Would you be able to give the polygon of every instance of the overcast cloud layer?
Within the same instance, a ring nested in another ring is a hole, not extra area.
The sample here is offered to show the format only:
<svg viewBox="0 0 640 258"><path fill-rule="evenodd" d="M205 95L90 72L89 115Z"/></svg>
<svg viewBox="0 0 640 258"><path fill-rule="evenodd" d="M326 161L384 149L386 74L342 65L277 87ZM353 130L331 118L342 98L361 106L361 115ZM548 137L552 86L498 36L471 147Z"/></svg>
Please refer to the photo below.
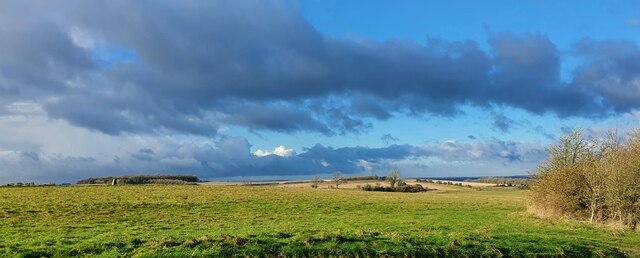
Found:
<svg viewBox="0 0 640 258"><path fill-rule="evenodd" d="M408 158L477 159L511 162L521 160L527 151L539 153L540 149L516 143L474 141L465 145L451 143L435 146L392 145L384 149L352 148L335 149L317 145L295 156L253 155L244 138L226 138L218 133L224 126L237 126L256 131L295 132L317 132L325 135L356 134L371 127L373 121L389 119L400 114L416 116L456 116L462 104L491 109L497 105L518 108L533 114L552 114L561 117L601 118L630 112L640 107L640 48L633 42L578 40L571 49L558 49L548 37L540 33L523 34L501 33L490 36L486 50L473 40L455 42L433 39L423 42L399 40L377 41L329 37L318 32L305 20L296 4L273 1L157 1L152 4L142 1L70 1L0 1L0 97L3 119L19 117L11 108L26 102L41 119L50 119L88 130L95 135L134 137L153 137L167 133L220 138L218 142L202 145L168 141L157 148L143 147L127 157L110 157L109 162L90 156L40 157L39 152L5 139L1 150L3 170L37 171L52 170L57 174L98 167L108 171L174 171L179 168L211 177L263 174L281 175L329 172L333 170L355 171L382 165L381 160L400 161ZM567 79L560 76L563 57L582 60ZM514 121L495 113L495 128L507 132ZM476 149L482 149L478 157L472 155Z"/></svg>
<svg viewBox="0 0 640 258"><path fill-rule="evenodd" d="M598 117L629 111L640 106L640 51L635 43L581 40L567 53L586 61L574 70L569 82L560 79L561 54L550 39L541 34L516 35L508 33L492 35L489 40L490 51L483 51L475 41L453 42L431 40L427 42L351 40L324 36L313 29L293 4L271 1L170 1L151 4L134 1L68 1L60 2L24 1L2 1L0 21L0 87L3 102L33 100L43 105L50 116L109 134L151 132L162 130L210 136L223 124L238 125L253 129L285 132L310 131L328 134L357 132L370 126L369 119L387 119L399 113L455 115L462 104L481 106L504 105L523 109L535 114L551 113L560 116Z"/></svg>

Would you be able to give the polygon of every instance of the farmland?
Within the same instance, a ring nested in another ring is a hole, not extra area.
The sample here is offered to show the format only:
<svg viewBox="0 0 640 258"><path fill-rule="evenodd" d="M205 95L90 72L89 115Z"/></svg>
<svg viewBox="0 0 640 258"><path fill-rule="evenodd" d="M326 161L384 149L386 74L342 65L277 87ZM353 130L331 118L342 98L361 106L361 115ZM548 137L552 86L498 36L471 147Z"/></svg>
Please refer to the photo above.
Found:
<svg viewBox="0 0 640 258"><path fill-rule="evenodd" d="M168 185L10 187L0 188L0 256L69 256L73 255L154 257L159 256L378 256L461 256L640 256L640 233L606 228L586 223L536 218L526 212L526 191L512 188L482 187L471 188L445 185L425 184L429 188L438 190L419 193L364 192L353 189L312 189L308 187Z"/></svg>

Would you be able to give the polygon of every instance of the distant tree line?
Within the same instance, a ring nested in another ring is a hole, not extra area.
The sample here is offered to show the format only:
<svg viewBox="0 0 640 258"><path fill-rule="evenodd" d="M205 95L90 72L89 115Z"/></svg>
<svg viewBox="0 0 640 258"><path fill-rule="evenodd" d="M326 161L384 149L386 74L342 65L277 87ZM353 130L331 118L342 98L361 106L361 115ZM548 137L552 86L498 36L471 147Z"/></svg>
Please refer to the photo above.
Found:
<svg viewBox="0 0 640 258"><path fill-rule="evenodd" d="M528 187L533 181L533 179L529 178L520 178L498 177L485 177L483 178L476 179L470 180L465 180L465 182L471 182L486 183L495 184L498 186L504 186L509 187L513 186L518 187Z"/></svg>
<svg viewBox="0 0 640 258"><path fill-rule="evenodd" d="M14 183L9 183L2 186L11 187L24 187L35 186L37 185L33 182L18 182Z"/></svg>
<svg viewBox="0 0 640 258"><path fill-rule="evenodd" d="M462 186L470 188L472 188L472 186L467 184L467 185L462 184L464 183L458 182L445 181L426 179L416 179L417 182L421 182L430 183L447 185L458 186Z"/></svg>
<svg viewBox="0 0 640 258"><path fill-rule="evenodd" d="M620 141L616 133L611 132L605 137L586 140L582 136L581 131L575 129L572 133L562 136L557 144L548 147L549 158L537 167L535 173L535 181L532 183L528 207L531 212L546 216L569 216L594 222L613 224L636 229L640 218L640 130L633 133L624 141Z"/></svg>
<svg viewBox="0 0 640 258"><path fill-rule="evenodd" d="M170 175L143 175L121 176L99 177L82 179L77 182L77 184L194 184L200 180L197 177L192 175L185 175L174 174Z"/></svg>
<svg viewBox="0 0 640 258"><path fill-rule="evenodd" d="M25 187L44 186L53 186L60 185L65 186L70 185L69 183L65 183L61 184L51 183L37 184L33 182L17 182L15 183L10 183L2 185L0 185L0 187Z"/></svg>

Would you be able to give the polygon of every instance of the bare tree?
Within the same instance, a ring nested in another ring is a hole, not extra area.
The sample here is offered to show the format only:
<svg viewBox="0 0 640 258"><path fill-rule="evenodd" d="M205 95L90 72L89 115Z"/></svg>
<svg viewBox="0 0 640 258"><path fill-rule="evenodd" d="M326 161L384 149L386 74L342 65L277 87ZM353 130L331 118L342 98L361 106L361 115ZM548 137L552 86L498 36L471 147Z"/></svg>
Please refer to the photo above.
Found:
<svg viewBox="0 0 640 258"><path fill-rule="evenodd" d="M400 171L398 170L392 170L388 173L387 178L388 182L389 181L391 187L393 188L397 185L396 184L400 182Z"/></svg>
<svg viewBox="0 0 640 258"><path fill-rule="evenodd" d="M339 171L337 171L333 173L332 176L334 183L336 186L336 188L339 188L339 185L343 183L344 180L341 172Z"/></svg>
<svg viewBox="0 0 640 258"><path fill-rule="evenodd" d="M316 187L317 189L319 185L321 181L322 181L318 175L316 175L312 177L311 183L311 187L315 189Z"/></svg>

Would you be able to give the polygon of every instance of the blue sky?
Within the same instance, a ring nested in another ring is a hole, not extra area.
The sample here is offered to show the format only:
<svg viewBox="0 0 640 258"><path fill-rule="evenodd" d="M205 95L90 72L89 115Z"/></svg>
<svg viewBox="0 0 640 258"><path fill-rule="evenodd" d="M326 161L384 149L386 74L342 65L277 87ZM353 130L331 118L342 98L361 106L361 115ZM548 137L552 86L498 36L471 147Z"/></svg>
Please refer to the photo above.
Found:
<svg viewBox="0 0 640 258"><path fill-rule="evenodd" d="M162 2L100 1L93 3L72 0L61 3L30 1L0 3L0 67L0 134L7 136L0 139L0 183L22 181L49 182L73 182L83 177L151 173L189 173L210 180L308 178L314 175L327 176L335 171L356 175L383 174L392 169L400 169L405 177L524 175L546 158L545 148L570 128L581 127L588 138L615 128L623 134L637 127L640 117L640 1L329 1L263 1L251 0Z"/></svg>
<svg viewBox="0 0 640 258"><path fill-rule="evenodd" d="M397 39L409 39L420 42L430 37L452 40L463 40L472 39L482 42L486 40L489 33L509 31L519 33L539 32L547 35L561 48L566 48L576 40L586 37L602 40L637 40L639 29L631 24L638 17L637 1L535 1L452 1L440 2L418 1L376 1L375 5L368 1L348 1L328 0L326 1L302 1L301 7L305 17L321 32L340 37L356 37L361 36L376 40Z"/></svg>

